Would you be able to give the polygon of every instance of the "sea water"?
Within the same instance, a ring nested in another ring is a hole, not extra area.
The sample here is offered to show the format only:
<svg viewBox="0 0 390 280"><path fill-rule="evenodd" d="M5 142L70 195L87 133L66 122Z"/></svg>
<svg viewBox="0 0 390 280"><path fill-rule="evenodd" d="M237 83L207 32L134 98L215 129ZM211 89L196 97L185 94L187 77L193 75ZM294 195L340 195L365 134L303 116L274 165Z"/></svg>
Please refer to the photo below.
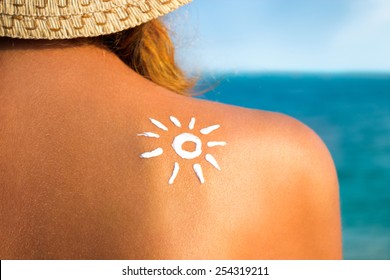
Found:
<svg viewBox="0 0 390 280"><path fill-rule="evenodd" d="M280 112L293 116L313 129L324 140L332 155L337 169L340 186L344 259L390 259L390 74L307 74L291 73L281 74L227 74L215 76L205 76L201 83L213 88L200 98L251 108Z"/></svg>

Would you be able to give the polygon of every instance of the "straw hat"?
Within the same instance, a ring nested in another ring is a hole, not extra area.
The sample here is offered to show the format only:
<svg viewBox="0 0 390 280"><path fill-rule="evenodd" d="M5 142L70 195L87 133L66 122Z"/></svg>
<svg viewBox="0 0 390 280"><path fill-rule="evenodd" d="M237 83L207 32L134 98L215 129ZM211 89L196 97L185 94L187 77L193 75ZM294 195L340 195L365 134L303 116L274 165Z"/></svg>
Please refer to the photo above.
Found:
<svg viewBox="0 0 390 280"><path fill-rule="evenodd" d="M192 0L0 0L0 36L27 39L66 39L80 37L89 37L118 32L126 29L131 28L168 13L191 1Z"/></svg>

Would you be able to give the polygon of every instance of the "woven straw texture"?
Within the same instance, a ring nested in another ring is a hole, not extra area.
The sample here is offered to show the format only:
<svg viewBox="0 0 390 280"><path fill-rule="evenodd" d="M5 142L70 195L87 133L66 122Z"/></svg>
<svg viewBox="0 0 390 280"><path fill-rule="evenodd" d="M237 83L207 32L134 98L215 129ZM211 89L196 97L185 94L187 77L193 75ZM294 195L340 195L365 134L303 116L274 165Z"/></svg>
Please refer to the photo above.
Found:
<svg viewBox="0 0 390 280"><path fill-rule="evenodd" d="M150 20L166 14L191 1L192 0L0 0L0 36L27 39L67 39L81 37L90 37L113 33L134 27Z"/></svg>

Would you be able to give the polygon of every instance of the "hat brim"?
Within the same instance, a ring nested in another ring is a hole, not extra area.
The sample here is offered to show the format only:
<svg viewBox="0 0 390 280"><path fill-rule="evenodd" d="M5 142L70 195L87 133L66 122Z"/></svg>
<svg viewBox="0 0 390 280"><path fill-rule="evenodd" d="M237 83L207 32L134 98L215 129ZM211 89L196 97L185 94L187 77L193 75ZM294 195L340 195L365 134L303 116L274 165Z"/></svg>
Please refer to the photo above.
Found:
<svg viewBox="0 0 390 280"><path fill-rule="evenodd" d="M67 39L83 37L92 37L119 32L123 30L131 28L166 14L191 1L192 0L100 0L96 1L60 0L46 0L39 6L36 1L24 1L24 4L16 4L16 1L0 1L0 36L25 39Z"/></svg>

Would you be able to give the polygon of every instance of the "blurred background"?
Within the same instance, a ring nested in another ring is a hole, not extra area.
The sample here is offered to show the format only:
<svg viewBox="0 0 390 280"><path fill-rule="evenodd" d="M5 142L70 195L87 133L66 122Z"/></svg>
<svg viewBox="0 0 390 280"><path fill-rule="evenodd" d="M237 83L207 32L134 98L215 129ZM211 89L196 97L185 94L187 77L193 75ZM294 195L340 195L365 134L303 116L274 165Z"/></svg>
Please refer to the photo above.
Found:
<svg viewBox="0 0 390 280"><path fill-rule="evenodd" d="M199 97L220 102L251 108L281 112L295 117L315 130L324 140L332 154L338 171L340 185L344 255L344 259L390 259L390 0L384 0L229 0L194 0L192 4L182 8L166 19L173 32L181 65L191 74L201 77L200 87L212 85L212 90Z"/></svg>

